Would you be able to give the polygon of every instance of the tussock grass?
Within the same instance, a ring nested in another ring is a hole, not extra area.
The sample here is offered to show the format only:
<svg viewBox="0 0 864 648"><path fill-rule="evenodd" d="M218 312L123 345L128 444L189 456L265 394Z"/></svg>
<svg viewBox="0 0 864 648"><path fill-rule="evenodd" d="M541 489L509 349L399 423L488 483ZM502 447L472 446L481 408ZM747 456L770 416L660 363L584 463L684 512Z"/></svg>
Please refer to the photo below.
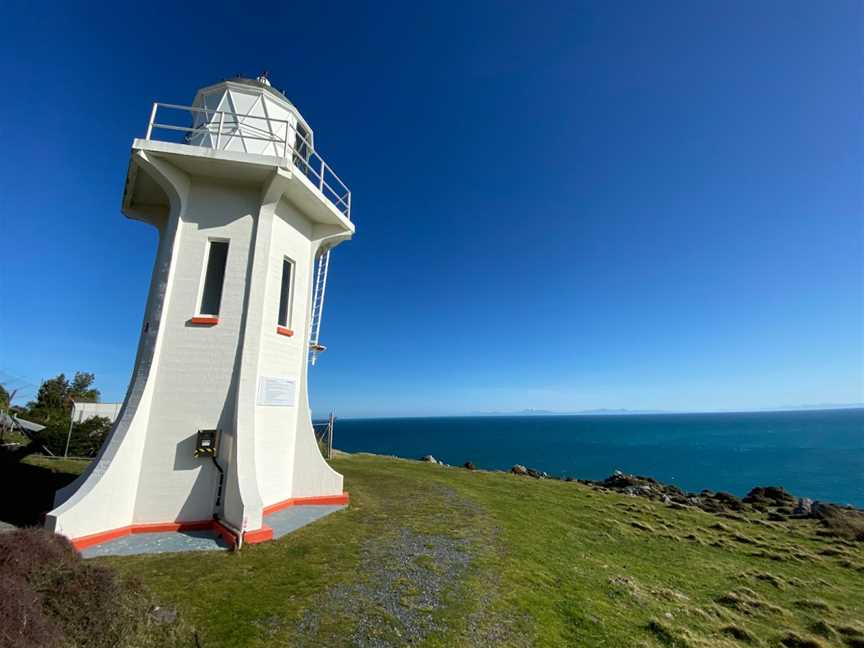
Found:
<svg viewBox="0 0 864 648"><path fill-rule="evenodd" d="M826 648L824 643L814 638L808 637L803 637L793 632L789 632L780 639L780 644L787 648Z"/></svg>
<svg viewBox="0 0 864 648"><path fill-rule="evenodd" d="M675 629L669 624L656 619L651 619L646 626L649 632L653 634L663 645L675 648L692 648L695 646L686 635L680 631Z"/></svg>
<svg viewBox="0 0 864 648"><path fill-rule="evenodd" d="M755 591L747 587L740 587L735 590L727 593L717 598L717 602L722 605L745 615L761 614L782 615L786 613L784 609L765 600Z"/></svg>
<svg viewBox="0 0 864 648"><path fill-rule="evenodd" d="M830 606L824 601L816 599L800 599L794 601L793 605L798 608L804 610L809 610L823 612L827 612L830 610Z"/></svg>
<svg viewBox="0 0 864 648"><path fill-rule="evenodd" d="M757 639L749 631L742 627L734 624L729 624L720 628L720 633L729 636L737 641L749 644L757 643Z"/></svg>

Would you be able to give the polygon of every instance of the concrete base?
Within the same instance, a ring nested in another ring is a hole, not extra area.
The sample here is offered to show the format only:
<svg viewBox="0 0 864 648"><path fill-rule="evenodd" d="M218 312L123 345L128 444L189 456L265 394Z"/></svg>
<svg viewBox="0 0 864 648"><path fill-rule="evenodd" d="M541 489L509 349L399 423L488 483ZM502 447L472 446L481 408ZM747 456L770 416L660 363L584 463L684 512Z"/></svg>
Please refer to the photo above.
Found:
<svg viewBox="0 0 864 648"><path fill-rule="evenodd" d="M212 530L139 533L124 536L82 549L80 553L85 558L108 556L122 556L200 551L230 550L232 546ZM265 516L265 525L272 529L274 539L280 538L329 514L344 509L348 505L317 505L293 506Z"/></svg>

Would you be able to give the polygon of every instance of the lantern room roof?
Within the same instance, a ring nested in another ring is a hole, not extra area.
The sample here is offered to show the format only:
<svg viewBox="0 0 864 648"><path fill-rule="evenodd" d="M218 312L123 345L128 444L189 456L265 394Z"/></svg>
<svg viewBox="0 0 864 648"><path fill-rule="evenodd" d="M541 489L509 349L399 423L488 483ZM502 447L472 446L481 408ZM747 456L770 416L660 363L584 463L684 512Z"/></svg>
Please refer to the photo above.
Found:
<svg viewBox="0 0 864 648"><path fill-rule="evenodd" d="M282 104L295 115L307 131L311 133L312 129L299 110L284 93L274 88L266 78L262 76L255 79L241 76L224 79L217 83L200 88L196 93L193 105L198 106L203 104L203 98L220 90L233 88L237 90L252 89L257 90Z"/></svg>

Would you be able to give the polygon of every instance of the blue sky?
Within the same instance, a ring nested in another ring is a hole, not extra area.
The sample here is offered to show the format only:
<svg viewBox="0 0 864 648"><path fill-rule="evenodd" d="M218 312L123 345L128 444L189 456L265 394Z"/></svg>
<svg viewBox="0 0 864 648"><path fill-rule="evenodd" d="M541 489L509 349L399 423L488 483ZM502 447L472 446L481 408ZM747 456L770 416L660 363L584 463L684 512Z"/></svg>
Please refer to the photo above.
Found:
<svg viewBox="0 0 864 648"><path fill-rule="evenodd" d="M122 400L129 379L156 245L156 232L119 214L130 142L144 133L152 100L189 104L197 88L238 73L254 75L266 69L314 127L318 149L352 189L357 236L334 252L322 336L329 349L312 372L312 406L344 416L453 414L496 410L609 408L703 410L864 401L864 82L864 4L838 0L830 2L365 3L239 6L230 2L180 10L176 3L6 4L0 34L0 63L5 81L0 176L3 259L0 263L0 379L29 390L59 371L93 370L106 400Z"/></svg>

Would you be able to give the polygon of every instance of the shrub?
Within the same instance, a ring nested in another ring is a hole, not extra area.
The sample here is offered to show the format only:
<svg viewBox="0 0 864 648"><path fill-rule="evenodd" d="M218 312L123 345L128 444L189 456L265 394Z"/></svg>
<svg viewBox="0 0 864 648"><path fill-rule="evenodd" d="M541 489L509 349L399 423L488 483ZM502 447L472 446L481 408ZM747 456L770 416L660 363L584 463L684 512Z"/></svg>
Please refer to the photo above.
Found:
<svg viewBox="0 0 864 648"><path fill-rule="evenodd" d="M27 528L0 535L0 647L13 646L17 648L54 647L104 648L122 646L169 645L168 637L176 637L183 627L161 627L153 623L149 613L153 606L148 594L137 581L122 578L111 569L85 562L66 539L41 528Z"/></svg>
<svg viewBox="0 0 864 648"><path fill-rule="evenodd" d="M94 417L83 422L74 424L69 442L69 456L87 457L96 455L110 430L112 424L108 418L100 417ZM69 434L70 418L66 416L60 420L48 423L45 429L33 434L34 441L49 450L55 455L63 455L66 449L67 438Z"/></svg>
<svg viewBox="0 0 864 648"><path fill-rule="evenodd" d="M20 648L48 648L62 644L62 634L59 627L43 613L39 595L29 586L25 579L0 569L0 646Z"/></svg>

